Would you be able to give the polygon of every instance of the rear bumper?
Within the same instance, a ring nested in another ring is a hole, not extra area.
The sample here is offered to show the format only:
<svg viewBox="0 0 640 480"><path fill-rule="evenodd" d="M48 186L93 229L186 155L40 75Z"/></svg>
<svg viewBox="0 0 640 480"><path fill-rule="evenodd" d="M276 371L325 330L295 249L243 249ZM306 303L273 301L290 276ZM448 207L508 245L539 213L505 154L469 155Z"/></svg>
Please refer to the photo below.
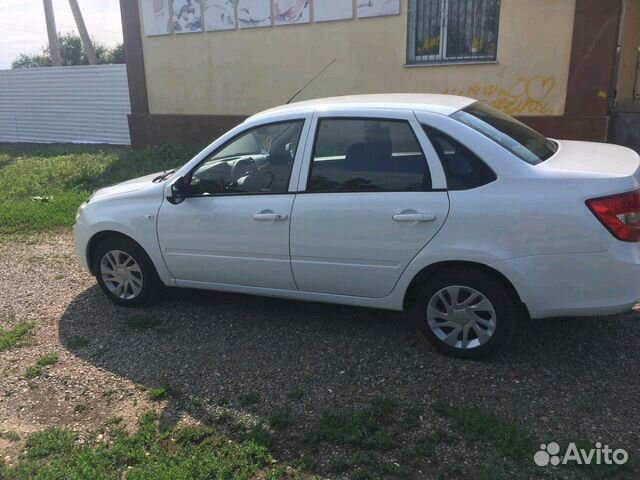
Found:
<svg viewBox="0 0 640 480"><path fill-rule="evenodd" d="M566 316L590 316L616 314L629 310L640 301L640 245L615 241L609 251L596 253L531 256L513 259L496 263L491 265L512 281L522 300L526 305L532 318L542 318Z"/></svg>

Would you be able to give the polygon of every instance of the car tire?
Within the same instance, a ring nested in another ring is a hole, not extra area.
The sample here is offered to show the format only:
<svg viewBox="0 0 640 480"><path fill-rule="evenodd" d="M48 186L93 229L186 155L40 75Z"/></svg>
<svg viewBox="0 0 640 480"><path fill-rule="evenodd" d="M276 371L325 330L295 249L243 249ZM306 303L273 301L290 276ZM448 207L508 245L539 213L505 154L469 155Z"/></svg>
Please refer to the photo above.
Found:
<svg viewBox="0 0 640 480"><path fill-rule="evenodd" d="M523 308L518 298L495 277L479 269L456 267L437 272L420 287L411 311L411 317L418 330L432 345L438 351L449 356L468 359L484 359L493 355L506 346L512 336L515 326L523 316Z"/></svg>
<svg viewBox="0 0 640 480"><path fill-rule="evenodd" d="M145 307L158 302L162 291L163 285L152 262L144 250L135 242L125 237L115 236L104 240L97 246L93 258L93 268L98 284L110 300L119 305L127 307Z"/></svg>

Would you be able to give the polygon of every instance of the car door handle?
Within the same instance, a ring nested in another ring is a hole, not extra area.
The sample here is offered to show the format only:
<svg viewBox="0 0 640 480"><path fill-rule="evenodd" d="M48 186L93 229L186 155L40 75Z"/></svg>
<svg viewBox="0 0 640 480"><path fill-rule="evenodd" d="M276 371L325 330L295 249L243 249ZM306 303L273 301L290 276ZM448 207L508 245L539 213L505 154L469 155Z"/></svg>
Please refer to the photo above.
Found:
<svg viewBox="0 0 640 480"><path fill-rule="evenodd" d="M394 221L403 222L428 222L436 220L436 215L427 213L399 213L401 214L396 214L392 217Z"/></svg>
<svg viewBox="0 0 640 480"><path fill-rule="evenodd" d="M254 214L254 219L258 221L283 221L287 219L288 215L284 213L279 213L273 212L269 210L265 210L258 213Z"/></svg>

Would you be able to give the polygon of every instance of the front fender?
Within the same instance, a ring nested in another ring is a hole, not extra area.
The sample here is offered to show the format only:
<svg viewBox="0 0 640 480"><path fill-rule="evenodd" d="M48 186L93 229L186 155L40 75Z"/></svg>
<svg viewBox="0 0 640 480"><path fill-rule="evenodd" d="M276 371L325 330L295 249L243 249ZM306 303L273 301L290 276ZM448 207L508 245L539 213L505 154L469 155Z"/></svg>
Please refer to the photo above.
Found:
<svg viewBox="0 0 640 480"><path fill-rule="evenodd" d="M86 229L84 236L87 240L84 248L88 265L91 260L88 256L92 238L103 232L110 231L116 232L131 238L143 248L153 263L161 280L167 285L174 285L174 280L163 259L157 236L157 217L161 201L156 196L148 199L138 199L134 202L126 199L112 199L108 202L102 202L90 203L86 206L78 220L78 224L82 224Z"/></svg>

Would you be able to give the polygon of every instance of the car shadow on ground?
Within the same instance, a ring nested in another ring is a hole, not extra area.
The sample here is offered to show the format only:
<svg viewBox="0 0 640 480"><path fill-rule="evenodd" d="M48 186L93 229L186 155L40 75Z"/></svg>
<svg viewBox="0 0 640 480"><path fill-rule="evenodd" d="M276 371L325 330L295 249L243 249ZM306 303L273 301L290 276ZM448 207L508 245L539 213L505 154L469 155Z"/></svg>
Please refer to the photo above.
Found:
<svg viewBox="0 0 640 480"><path fill-rule="evenodd" d="M504 353L484 362L463 361L438 355L419 338L401 313L333 305L291 301L224 293L184 290L168 290L162 304L145 310L132 310L112 305L95 286L78 295L62 316L59 327L61 343L74 354L92 364L150 389L165 384L180 391L182 400L172 402L167 416L177 418L186 412L198 417L201 405L222 405L264 416L278 408L288 408L302 425L328 408L344 406L357 407L382 396L420 408L439 398L460 406L475 406L506 416L546 439L576 437L594 442L602 437L622 448L640 445L637 434L629 425L640 425L640 412L636 401L640 396L640 354L637 345L640 313L634 311L614 317L528 321L522 324Z"/></svg>

